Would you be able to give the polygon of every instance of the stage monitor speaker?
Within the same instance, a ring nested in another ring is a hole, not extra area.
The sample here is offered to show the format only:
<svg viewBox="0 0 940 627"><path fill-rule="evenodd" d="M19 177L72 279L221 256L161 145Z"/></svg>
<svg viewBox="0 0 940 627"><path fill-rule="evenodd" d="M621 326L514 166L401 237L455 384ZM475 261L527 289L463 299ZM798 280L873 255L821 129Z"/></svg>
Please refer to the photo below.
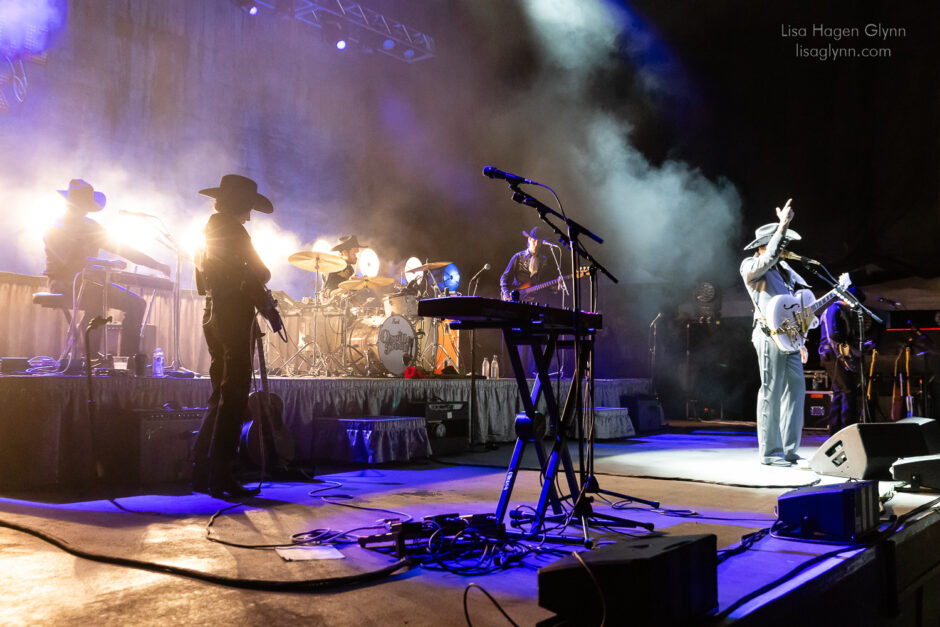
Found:
<svg viewBox="0 0 940 627"><path fill-rule="evenodd" d="M879 527L879 495L876 481L853 481L841 484L805 487L790 491L778 497L778 520L785 528L778 533L805 538L813 538L821 535L821 539L855 542Z"/></svg>
<svg viewBox="0 0 940 627"><path fill-rule="evenodd" d="M641 394L621 397L621 405L627 408L636 433L648 433L661 430L666 423L662 406L658 399L651 395Z"/></svg>
<svg viewBox="0 0 940 627"><path fill-rule="evenodd" d="M898 424L918 424L921 434L924 439L926 450L926 454L931 455L936 454L940 454L940 423L933 419L924 417L910 417L898 421Z"/></svg>
<svg viewBox="0 0 940 627"><path fill-rule="evenodd" d="M602 603L598 595L603 594L608 624L663 625L686 625L713 612L717 607L717 538L712 533L703 535L643 537L577 554L585 564L570 554L538 570L538 597L540 606L558 614L558 618L579 625L600 624Z"/></svg>
<svg viewBox="0 0 940 627"><path fill-rule="evenodd" d="M898 459L890 468L891 476L897 481L907 481L913 489L925 488L934 491L940 491L940 454L933 454L924 456L910 457Z"/></svg>
<svg viewBox="0 0 940 627"><path fill-rule="evenodd" d="M890 480L889 468L898 458L925 455L927 450L919 423L874 423L854 424L844 428L830 438L818 449L809 462L810 468L819 474L858 479L877 479Z"/></svg>

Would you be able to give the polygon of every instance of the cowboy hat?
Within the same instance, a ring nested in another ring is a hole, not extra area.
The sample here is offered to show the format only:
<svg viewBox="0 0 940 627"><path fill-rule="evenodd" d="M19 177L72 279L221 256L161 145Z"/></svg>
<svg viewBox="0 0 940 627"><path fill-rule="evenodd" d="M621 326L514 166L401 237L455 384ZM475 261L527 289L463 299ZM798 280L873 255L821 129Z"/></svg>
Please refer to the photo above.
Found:
<svg viewBox="0 0 940 627"><path fill-rule="evenodd" d="M536 225L531 228L529 232L523 231L522 234L526 237L542 241L550 241L548 238L552 236L546 226Z"/></svg>
<svg viewBox="0 0 940 627"><path fill-rule="evenodd" d="M344 235L339 238L339 243L330 250L335 251L342 251L357 248L366 248L366 246L359 243L356 235Z"/></svg>
<svg viewBox="0 0 940 627"><path fill-rule="evenodd" d="M72 179L67 190L57 190L66 200L67 204L78 209L88 212L93 212L102 210L106 203L106 198L105 194L95 191L91 185L82 179Z"/></svg>
<svg viewBox="0 0 940 627"><path fill-rule="evenodd" d="M744 250L749 250L765 246L769 241L779 226L779 223L769 223L762 226L755 230L755 239L744 248ZM787 229L784 235L785 241L797 241L803 239L795 230Z"/></svg>
<svg viewBox="0 0 940 627"><path fill-rule="evenodd" d="M266 214L271 214L274 210L272 202L265 196L257 192L257 183L249 178L234 174L227 174L221 177L220 186L199 190L199 194L217 199L243 197L253 199L253 209Z"/></svg>

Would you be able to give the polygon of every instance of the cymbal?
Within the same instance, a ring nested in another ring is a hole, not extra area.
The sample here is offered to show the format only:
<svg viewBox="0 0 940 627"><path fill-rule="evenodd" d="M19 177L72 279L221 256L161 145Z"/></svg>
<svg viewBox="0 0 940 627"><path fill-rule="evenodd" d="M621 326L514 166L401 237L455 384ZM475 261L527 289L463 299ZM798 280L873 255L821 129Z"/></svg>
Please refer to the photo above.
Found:
<svg viewBox="0 0 940 627"><path fill-rule="evenodd" d="M289 263L301 269L309 271L324 273L333 273L344 269L348 263L341 257L332 253L311 251L300 251L289 256L288 259Z"/></svg>
<svg viewBox="0 0 940 627"><path fill-rule="evenodd" d="M349 291L353 291L375 287L384 287L392 284L395 280L390 277L354 277L339 284L339 288Z"/></svg>
<svg viewBox="0 0 940 627"><path fill-rule="evenodd" d="M443 261L441 262L430 262L413 268L408 272L419 272L435 270L445 267L453 263L449 261Z"/></svg>

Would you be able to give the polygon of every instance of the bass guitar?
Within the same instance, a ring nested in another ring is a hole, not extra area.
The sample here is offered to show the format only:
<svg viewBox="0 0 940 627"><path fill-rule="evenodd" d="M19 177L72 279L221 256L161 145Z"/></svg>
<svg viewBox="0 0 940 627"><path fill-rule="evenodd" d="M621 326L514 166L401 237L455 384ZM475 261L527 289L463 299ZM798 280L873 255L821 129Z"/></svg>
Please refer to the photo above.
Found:
<svg viewBox="0 0 940 627"><path fill-rule="evenodd" d="M275 460L278 467L285 468L295 457L295 446L292 436L283 423L283 400L277 395L269 392L266 366L262 338L264 334L260 332L260 328L255 322L256 347L262 390L251 393L248 400L248 420L244 425L242 431L242 448L250 461L262 468Z"/></svg>
<svg viewBox="0 0 940 627"><path fill-rule="evenodd" d="M583 267L576 272L538 284L533 285L528 283L520 286L514 290L519 293L521 299L525 300L531 295L537 292L553 286L559 286L561 282L566 280L575 276L582 277L589 272L589 268Z"/></svg>
<svg viewBox="0 0 940 627"><path fill-rule="evenodd" d="M847 290L851 283L848 273L843 273L839 278L838 285L816 301L812 292L807 289L798 290L794 295L780 295L772 297L768 303L765 319L771 338L780 350L786 352L798 352L804 345L808 331L817 327L819 323L816 313L840 297L840 291Z"/></svg>

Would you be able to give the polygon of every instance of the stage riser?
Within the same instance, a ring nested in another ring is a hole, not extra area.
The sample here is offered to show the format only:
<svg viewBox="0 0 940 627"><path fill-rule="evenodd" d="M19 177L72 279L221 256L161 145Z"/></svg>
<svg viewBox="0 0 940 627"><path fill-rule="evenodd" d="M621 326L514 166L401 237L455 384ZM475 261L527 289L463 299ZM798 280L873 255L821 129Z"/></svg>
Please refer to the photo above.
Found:
<svg viewBox="0 0 940 627"><path fill-rule="evenodd" d="M89 482L95 474L87 406L87 384L84 377L0 376L0 487L27 488ZM410 402L440 401L468 401L469 381L462 379L348 379L270 378L270 389L284 400L284 421L294 437L299 460L312 460L316 435L315 418L404 415L403 406ZM169 402L180 407L205 407L212 387L207 379L136 378L128 377L96 377L95 382L101 426L107 429L111 420L129 410L158 408ZM476 419L472 425L473 442L507 442L516 440L513 428L515 414L523 410L514 379L477 381ZM619 407L630 396L650 392L650 382L645 379L597 380L595 387L596 405ZM561 381L562 394L567 391L568 381Z"/></svg>

